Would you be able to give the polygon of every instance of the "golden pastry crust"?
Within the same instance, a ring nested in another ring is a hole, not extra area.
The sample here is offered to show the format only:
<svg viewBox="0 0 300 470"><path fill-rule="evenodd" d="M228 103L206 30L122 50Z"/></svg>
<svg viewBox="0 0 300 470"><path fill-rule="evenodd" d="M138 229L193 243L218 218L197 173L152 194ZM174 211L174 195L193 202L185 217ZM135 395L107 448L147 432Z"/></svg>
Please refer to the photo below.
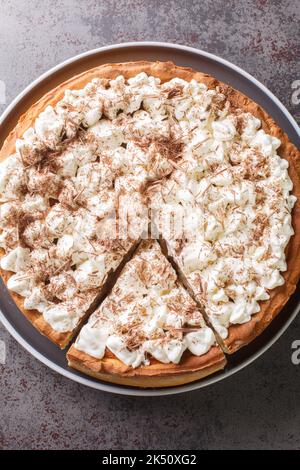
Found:
<svg viewBox="0 0 300 470"><path fill-rule="evenodd" d="M67 354L68 361L68 365L97 379L108 382L131 386L136 386L144 388L151 388L177 386L200 379L224 368L226 361L225 357L220 348L216 346L212 347L207 353L201 356L194 356L187 352L185 352L181 360L180 364L163 364L151 357L149 366L141 366L134 369L124 364L120 361L107 349L103 359L97 359L89 355L78 350L72 345Z"/></svg>
<svg viewBox="0 0 300 470"><path fill-rule="evenodd" d="M231 353L248 343L261 333L278 313L294 291L300 275L300 153L269 115L258 105L238 91L208 75L189 68L176 66L171 62L153 62L141 61L117 64L105 64L87 71L68 80L49 92L30 108L19 120L17 125L9 134L0 152L0 161L6 158L15 151L15 145L16 139L21 137L26 130L32 126L37 116L44 110L47 105L54 105L61 99L67 89L78 89L83 87L95 77L112 79L121 74L128 78L142 72L158 77L164 82L176 77L189 81L193 79L203 82L210 88L220 86L222 91L230 101L232 108L239 108L245 112L250 112L261 120L263 129L268 133L279 138L282 144L279 150L279 155L289 161L289 173L294 185L294 193L298 199L292 213L292 221L295 232L289 243L286 251L288 269L283 275L285 279L285 284L272 290L270 300L260 303L261 311L253 316L247 324L229 326L229 335L222 345L226 351ZM41 314L36 311L29 311L24 308L23 298L12 292L10 293L19 308L38 330L61 347L65 347L75 332L58 334L46 323ZM86 358L74 356L72 347L69 353L70 365L79 368L79 363L82 358L82 367L89 369L86 365ZM0 273L6 285L11 273L1 269ZM0 249L0 257L5 253ZM98 370L95 374L101 378Z"/></svg>

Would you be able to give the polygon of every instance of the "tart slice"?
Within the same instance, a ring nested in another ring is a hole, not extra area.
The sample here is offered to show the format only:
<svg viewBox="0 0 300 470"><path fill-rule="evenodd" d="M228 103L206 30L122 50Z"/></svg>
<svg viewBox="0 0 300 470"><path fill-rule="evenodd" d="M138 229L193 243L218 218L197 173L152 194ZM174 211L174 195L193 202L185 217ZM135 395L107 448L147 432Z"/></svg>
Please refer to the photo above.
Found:
<svg viewBox="0 0 300 470"><path fill-rule="evenodd" d="M176 265L184 284L202 309L206 319L215 331L224 351L230 353L249 343L266 328L295 289L299 276L300 247L299 240L299 199L300 193L298 165L299 153L285 150L279 139L261 128L261 121L251 114L234 109L226 117L216 118L205 131L197 126L191 127L189 141L184 150L180 164L170 177L147 189L153 208L155 223L165 242L166 251Z"/></svg>
<svg viewBox="0 0 300 470"><path fill-rule="evenodd" d="M36 328L53 342L63 348L67 345L78 330L84 320L97 305L99 301L105 294L107 286L112 278L130 254L136 242L132 240L115 240L96 238L90 239L82 227L81 237L75 236L69 232L63 235L56 244L47 248L39 246L31 250L26 247L18 246L7 252L1 260L1 273L17 305ZM86 219L81 219L81 225L86 223Z"/></svg>
<svg viewBox="0 0 300 470"><path fill-rule="evenodd" d="M142 190L150 179L160 178L173 170L173 160L179 158L181 146L172 143L175 132L168 121L151 107L153 93L159 94L158 84L160 80L142 74L131 82L113 72L106 78L105 67L92 73L88 72L61 85L54 91L44 96L21 117L16 128L8 136L0 152L0 274L18 307L37 329L63 348L80 327L81 323L104 293L109 276L122 263L148 226L147 209ZM150 113L142 109L142 100Z"/></svg>
<svg viewBox="0 0 300 470"><path fill-rule="evenodd" d="M161 387L186 383L199 379L224 367L226 360L221 350L216 343L214 333L205 323L201 314L194 301L178 281L176 273L161 251L159 244L155 241L146 240L142 242L133 258L127 263L111 292L101 305L91 316L67 354L69 366L102 380L120 384L144 387Z"/></svg>

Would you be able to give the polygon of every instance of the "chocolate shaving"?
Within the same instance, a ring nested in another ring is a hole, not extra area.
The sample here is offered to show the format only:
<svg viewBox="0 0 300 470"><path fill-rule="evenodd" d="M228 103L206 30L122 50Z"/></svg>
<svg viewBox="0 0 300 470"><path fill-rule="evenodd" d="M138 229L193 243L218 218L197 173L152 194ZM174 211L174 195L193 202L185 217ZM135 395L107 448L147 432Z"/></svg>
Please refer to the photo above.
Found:
<svg viewBox="0 0 300 470"><path fill-rule="evenodd" d="M183 91L183 87L178 85L174 88L170 90L166 90L167 92L167 99L171 99L175 97L182 96Z"/></svg>
<svg viewBox="0 0 300 470"><path fill-rule="evenodd" d="M175 162L182 156L183 142L177 139L177 140L171 136L169 137L155 137L157 138L152 137L139 140L135 140L135 144L144 150L148 150L153 145L153 150L160 154L162 158Z"/></svg>
<svg viewBox="0 0 300 470"><path fill-rule="evenodd" d="M266 228L268 227L269 223L268 217L264 214L259 212L253 222L253 224L255 227L252 234L254 241L257 241L261 239L263 235Z"/></svg>

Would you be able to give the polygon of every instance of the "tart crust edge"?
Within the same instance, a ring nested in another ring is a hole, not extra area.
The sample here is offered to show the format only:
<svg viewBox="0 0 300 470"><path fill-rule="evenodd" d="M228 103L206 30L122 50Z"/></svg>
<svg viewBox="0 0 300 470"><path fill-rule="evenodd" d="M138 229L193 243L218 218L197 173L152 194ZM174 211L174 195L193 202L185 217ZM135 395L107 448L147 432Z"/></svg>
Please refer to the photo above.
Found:
<svg viewBox="0 0 300 470"><path fill-rule="evenodd" d="M214 346L205 354L201 356L195 356L188 352L185 353L178 365L173 363L163 364L153 358L150 361L150 365L138 367L134 369L124 364L113 355L110 351L106 350L105 356L101 359L97 359L85 353L78 350L72 345L67 354L68 364L71 367L97 379L107 382L130 386L136 386L144 388L167 387L180 385L201 379L219 370L223 369L226 364L226 359L222 351L218 346Z"/></svg>

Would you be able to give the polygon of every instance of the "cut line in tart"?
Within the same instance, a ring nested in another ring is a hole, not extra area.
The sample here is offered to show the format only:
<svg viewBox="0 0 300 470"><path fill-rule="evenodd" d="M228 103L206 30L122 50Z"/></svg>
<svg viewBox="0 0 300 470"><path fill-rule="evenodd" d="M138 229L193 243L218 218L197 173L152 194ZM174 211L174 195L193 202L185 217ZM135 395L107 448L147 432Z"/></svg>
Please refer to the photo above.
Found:
<svg viewBox="0 0 300 470"><path fill-rule="evenodd" d="M126 385L137 385L145 387L163 387L185 383L204 377L223 368L226 362L225 357L217 343L213 331L206 324L196 304L178 281L176 273L167 259L162 253L159 244L155 241L146 240L142 242L134 256L125 266L111 292L96 311L91 315L87 324L83 326L75 342L67 354L69 365L96 378Z"/></svg>
<svg viewBox="0 0 300 470"><path fill-rule="evenodd" d="M23 115L4 143L0 153L0 238L1 276L20 310L38 330L64 349L105 296L111 284L118 282L119 273L131 258L141 239L160 237L165 256L169 256L182 282L197 304L224 351L230 353L249 343L266 328L294 292L300 273L300 222L299 211L300 189L300 153L268 114L246 96L208 75L170 63L143 61L102 65L70 79L45 95ZM187 375L182 374L181 366L187 362L191 367L201 359L184 351L183 363L168 365L167 384L182 383L198 378L211 369L203 364L196 375L186 370ZM153 359L149 363L127 370L124 378L113 372L111 381L131 382L141 368L144 375L135 382L137 386L151 386L146 371L159 371L162 363ZM120 361L107 352L108 363L120 369ZM97 368L106 358L82 367Z"/></svg>

